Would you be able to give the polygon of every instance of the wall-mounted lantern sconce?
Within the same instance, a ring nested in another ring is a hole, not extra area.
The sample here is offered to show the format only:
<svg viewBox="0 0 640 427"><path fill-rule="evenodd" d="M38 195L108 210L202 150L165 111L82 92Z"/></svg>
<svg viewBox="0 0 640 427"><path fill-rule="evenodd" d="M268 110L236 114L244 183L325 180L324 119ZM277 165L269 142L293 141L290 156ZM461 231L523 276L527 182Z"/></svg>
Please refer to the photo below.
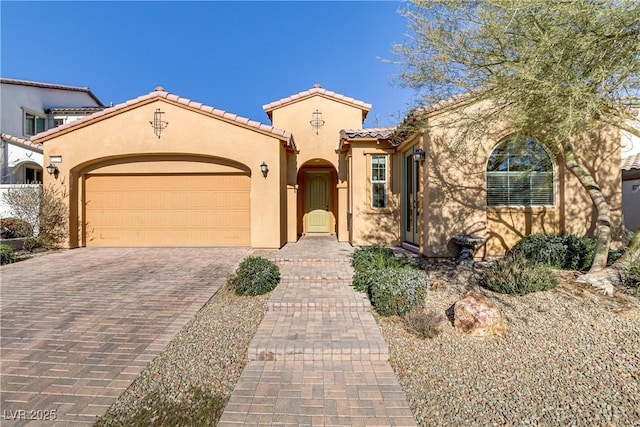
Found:
<svg viewBox="0 0 640 427"><path fill-rule="evenodd" d="M163 130L167 127L168 123L168 122L162 120L162 116L163 112L158 108L154 113L154 118L153 120L149 122L152 126L154 130L154 132L157 136L159 139Z"/></svg>
<svg viewBox="0 0 640 427"><path fill-rule="evenodd" d="M426 159L426 155L424 150L420 149L414 149L413 154L413 160L416 162L424 161Z"/></svg>
<svg viewBox="0 0 640 427"><path fill-rule="evenodd" d="M52 163L50 163L46 168L47 172L51 175L53 175L56 177L58 176L59 172L59 170L57 166Z"/></svg>
<svg viewBox="0 0 640 427"><path fill-rule="evenodd" d="M261 165L260 164L260 169L264 177L266 177L269 170L268 167L268 165L263 161Z"/></svg>
<svg viewBox="0 0 640 427"><path fill-rule="evenodd" d="M316 130L316 135L320 134L319 133L320 128L325 124L325 122L322 118L322 113L318 110L316 108L316 111L312 113L312 119L310 122L311 126Z"/></svg>

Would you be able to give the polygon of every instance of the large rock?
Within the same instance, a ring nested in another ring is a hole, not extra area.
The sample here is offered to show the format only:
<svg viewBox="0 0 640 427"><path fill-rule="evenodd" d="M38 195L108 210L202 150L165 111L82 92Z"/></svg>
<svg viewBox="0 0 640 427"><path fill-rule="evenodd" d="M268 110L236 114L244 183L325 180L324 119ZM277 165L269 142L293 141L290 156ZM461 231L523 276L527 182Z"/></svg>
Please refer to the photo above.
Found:
<svg viewBox="0 0 640 427"><path fill-rule="evenodd" d="M500 312L493 302L486 297L475 292L469 292L464 298L455 303L454 308L454 327L458 330L463 332L471 336L477 336L482 337L496 335L503 335L505 329L504 320Z"/></svg>

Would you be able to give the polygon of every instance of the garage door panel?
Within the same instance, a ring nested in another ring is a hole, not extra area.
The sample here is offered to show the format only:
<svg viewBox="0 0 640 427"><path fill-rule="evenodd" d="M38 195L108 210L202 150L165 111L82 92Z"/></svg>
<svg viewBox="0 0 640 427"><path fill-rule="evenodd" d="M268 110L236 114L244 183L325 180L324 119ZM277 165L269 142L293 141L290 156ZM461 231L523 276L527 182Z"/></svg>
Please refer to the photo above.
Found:
<svg viewBox="0 0 640 427"><path fill-rule="evenodd" d="M250 246L250 178L245 175L109 175L93 175L86 178L86 246Z"/></svg>

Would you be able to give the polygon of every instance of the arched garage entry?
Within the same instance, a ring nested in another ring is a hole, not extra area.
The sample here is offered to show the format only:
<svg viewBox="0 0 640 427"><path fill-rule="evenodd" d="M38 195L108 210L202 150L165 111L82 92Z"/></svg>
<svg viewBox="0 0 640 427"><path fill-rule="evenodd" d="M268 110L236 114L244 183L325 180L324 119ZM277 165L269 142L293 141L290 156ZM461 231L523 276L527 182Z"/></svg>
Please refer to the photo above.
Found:
<svg viewBox="0 0 640 427"><path fill-rule="evenodd" d="M82 245L92 247L212 247L251 246L251 207L250 196L251 180L249 168L236 162L219 158L195 156L176 156L132 157L105 160L85 167L80 175L81 189Z"/></svg>

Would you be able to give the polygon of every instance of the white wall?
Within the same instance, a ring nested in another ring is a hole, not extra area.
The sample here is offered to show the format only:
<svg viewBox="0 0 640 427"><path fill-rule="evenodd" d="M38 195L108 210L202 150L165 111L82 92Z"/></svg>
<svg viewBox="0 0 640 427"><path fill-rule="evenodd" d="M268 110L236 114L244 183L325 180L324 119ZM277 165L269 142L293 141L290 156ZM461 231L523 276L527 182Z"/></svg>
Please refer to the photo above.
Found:
<svg viewBox="0 0 640 427"><path fill-rule="evenodd" d="M42 169L43 165L43 154L21 146L15 145L9 142L7 145L7 170L6 172L7 184L20 183L24 183L24 166L38 164Z"/></svg>

